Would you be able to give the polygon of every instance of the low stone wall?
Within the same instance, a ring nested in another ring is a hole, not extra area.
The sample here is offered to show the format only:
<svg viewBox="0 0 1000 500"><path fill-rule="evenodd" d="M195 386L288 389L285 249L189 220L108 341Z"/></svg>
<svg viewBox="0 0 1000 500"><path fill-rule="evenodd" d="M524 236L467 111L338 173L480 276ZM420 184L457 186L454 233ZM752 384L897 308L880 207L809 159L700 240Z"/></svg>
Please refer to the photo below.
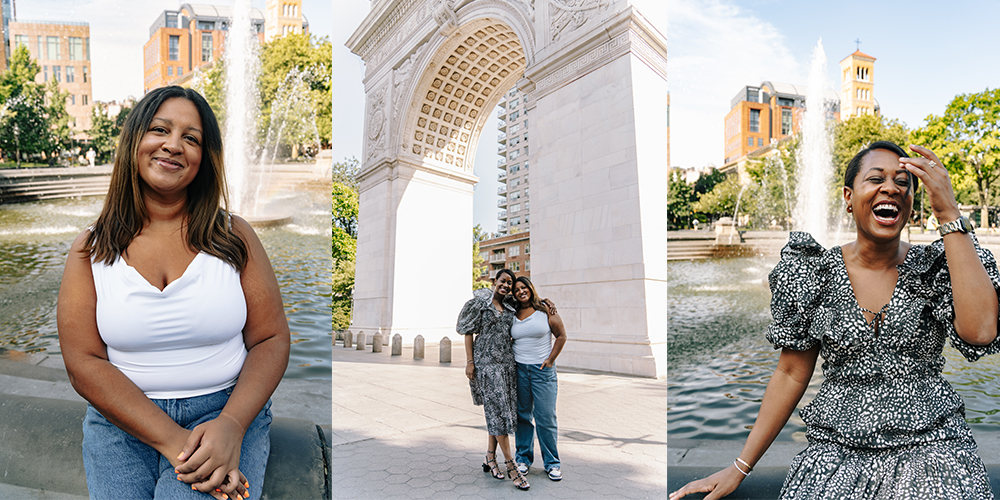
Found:
<svg viewBox="0 0 1000 500"><path fill-rule="evenodd" d="M92 167L62 167L19 169L0 169L0 204L17 203L36 200L86 196L100 196L106 194L110 183L111 165Z"/></svg>

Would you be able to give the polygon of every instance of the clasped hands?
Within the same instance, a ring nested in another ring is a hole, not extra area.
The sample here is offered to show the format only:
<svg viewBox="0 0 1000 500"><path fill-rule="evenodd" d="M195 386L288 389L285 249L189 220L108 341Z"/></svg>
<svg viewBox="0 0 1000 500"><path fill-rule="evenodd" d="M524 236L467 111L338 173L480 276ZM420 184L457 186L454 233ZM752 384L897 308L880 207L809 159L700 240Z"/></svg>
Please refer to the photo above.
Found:
<svg viewBox="0 0 1000 500"><path fill-rule="evenodd" d="M207 493L220 500L232 500L250 497L247 490L250 486L244 475L239 470L240 451L245 430L236 419L225 413L214 419L198 425L192 430L180 429L183 433L178 432L176 443L183 437L183 446L179 454L174 457L172 452L164 453L175 468L177 479L191 485L192 489Z"/></svg>

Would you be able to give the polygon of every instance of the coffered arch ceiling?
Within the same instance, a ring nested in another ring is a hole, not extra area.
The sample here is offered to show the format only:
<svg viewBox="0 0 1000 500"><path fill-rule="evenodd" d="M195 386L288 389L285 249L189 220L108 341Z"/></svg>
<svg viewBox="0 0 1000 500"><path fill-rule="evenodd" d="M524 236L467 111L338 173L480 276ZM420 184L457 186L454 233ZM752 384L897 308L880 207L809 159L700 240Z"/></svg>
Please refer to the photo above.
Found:
<svg viewBox="0 0 1000 500"><path fill-rule="evenodd" d="M402 135L403 153L438 162L446 166L470 172L479 134L490 112L502 96L523 74L526 63L524 48L513 30L506 23L493 19L486 18L472 21L462 26L445 41L431 58L413 94Z"/></svg>

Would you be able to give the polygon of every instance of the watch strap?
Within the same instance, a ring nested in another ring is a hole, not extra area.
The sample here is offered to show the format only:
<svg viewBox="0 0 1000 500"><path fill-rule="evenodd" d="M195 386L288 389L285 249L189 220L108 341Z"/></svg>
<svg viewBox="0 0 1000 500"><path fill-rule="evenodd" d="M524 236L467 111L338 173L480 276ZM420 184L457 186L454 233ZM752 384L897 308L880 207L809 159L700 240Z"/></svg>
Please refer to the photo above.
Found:
<svg viewBox="0 0 1000 500"><path fill-rule="evenodd" d="M959 219L941 224L938 228L939 235L942 236L955 232L969 233L974 231L967 217L960 217Z"/></svg>

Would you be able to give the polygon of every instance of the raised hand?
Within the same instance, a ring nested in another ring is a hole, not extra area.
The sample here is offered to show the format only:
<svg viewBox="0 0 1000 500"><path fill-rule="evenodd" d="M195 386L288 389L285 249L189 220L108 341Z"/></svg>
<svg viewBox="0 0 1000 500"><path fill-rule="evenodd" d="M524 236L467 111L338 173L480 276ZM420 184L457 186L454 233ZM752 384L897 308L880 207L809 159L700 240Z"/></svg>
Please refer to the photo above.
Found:
<svg viewBox="0 0 1000 500"><path fill-rule="evenodd" d="M961 215L957 204L948 172L934 152L924 147L910 144L909 149L921 156L910 158L900 158L900 165L918 178L924 184L933 213L940 222L949 222L958 219Z"/></svg>

